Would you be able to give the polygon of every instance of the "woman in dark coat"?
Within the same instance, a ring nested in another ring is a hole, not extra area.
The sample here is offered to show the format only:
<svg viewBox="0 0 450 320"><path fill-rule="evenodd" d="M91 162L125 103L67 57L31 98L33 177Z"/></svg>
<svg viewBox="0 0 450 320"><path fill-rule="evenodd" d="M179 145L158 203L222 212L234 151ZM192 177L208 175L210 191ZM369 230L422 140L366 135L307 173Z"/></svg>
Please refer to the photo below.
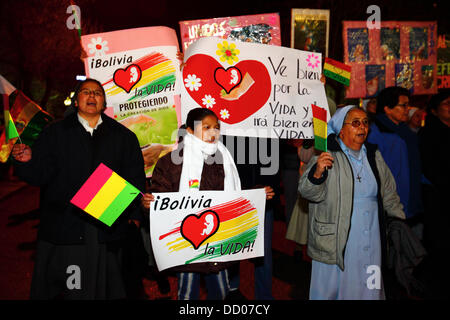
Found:
<svg viewBox="0 0 450 320"><path fill-rule="evenodd" d="M41 187L41 217L38 235L36 258L31 288L31 299L119 299L126 298L126 281L124 276L122 259L128 238L136 229L142 217L138 199L134 201L113 224L109 227L70 203L72 198L101 162L138 189L144 190L145 186L144 164L138 141L135 134L116 121L103 114L106 105L104 89L98 81L88 78L79 86L75 96L76 112L46 128L39 137L32 149L24 145L16 145L12 152L15 162L16 174L24 181Z"/></svg>

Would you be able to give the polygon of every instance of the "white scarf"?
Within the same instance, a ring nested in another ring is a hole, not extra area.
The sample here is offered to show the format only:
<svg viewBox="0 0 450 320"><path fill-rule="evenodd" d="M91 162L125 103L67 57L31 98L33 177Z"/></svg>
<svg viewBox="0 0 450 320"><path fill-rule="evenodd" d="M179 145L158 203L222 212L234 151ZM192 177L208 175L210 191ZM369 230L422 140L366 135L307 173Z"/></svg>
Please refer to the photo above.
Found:
<svg viewBox="0 0 450 320"><path fill-rule="evenodd" d="M207 143L187 132L183 140L184 144L182 171L181 174L179 188L179 192L184 191L193 190L198 191L201 183L201 179L204 162L208 156L215 154L218 149L221 152L223 160L223 166L225 175L224 182L224 190L226 191L241 190L241 183L237 169L233 159L227 148L219 141L216 143ZM198 182L198 187L190 188L190 184L194 183Z"/></svg>

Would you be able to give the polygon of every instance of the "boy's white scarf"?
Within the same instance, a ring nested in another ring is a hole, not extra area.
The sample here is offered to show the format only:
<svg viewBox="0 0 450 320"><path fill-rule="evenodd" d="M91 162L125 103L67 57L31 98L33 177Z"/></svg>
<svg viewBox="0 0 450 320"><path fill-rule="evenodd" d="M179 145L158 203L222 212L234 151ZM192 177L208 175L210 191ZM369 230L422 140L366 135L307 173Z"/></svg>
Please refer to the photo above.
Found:
<svg viewBox="0 0 450 320"><path fill-rule="evenodd" d="M232 156L220 140L216 143L207 143L187 132L183 140L184 144L182 169L179 187L179 191L200 190L196 188L189 189L189 182L193 180L198 180L199 185L201 185L201 179L204 162L208 156L215 154L218 150L221 152L223 160L223 166L225 175L224 182L224 190L226 191L241 190L241 184L238 172Z"/></svg>

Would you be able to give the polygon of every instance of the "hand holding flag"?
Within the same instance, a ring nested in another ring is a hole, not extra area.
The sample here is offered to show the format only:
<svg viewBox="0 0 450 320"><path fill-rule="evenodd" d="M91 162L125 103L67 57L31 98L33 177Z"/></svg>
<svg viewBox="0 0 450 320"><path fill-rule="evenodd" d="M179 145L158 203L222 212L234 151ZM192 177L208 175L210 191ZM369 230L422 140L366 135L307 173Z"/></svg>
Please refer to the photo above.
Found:
<svg viewBox="0 0 450 320"><path fill-rule="evenodd" d="M15 144L13 147L12 151L12 155L15 160L22 162L27 162L31 160L32 156L32 151L30 147L24 144Z"/></svg>

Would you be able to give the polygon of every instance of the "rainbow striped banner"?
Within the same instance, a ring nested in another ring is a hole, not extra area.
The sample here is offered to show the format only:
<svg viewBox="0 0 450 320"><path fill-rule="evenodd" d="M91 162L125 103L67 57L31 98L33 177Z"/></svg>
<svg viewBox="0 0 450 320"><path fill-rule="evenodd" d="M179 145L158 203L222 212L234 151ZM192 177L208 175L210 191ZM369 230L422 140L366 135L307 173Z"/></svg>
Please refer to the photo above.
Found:
<svg viewBox="0 0 450 320"><path fill-rule="evenodd" d="M83 210L95 218L109 226L111 226L122 213L136 197L141 192L108 167L101 163L71 200L70 202Z"/></svg>
<svg viewBox="0 0 450 320"><path fill-rule="evenodd" d="M217 191L207 191L176 193L154 193L155 199L150 209L150 228L151 242L159 271L176 266L204 262L222 262L252 258L264 255L264 228L265 194L264 188L231 192Z"/></svg>
<svg viewBox="0 0 450 320"><path fill-rule="evenodd" d="M315 144L315 148L322 151L327 151L327 113L326 109L317 106L313 104L312 105L313 118L314 136Z"/></svg>
<svg viewBox="0 0 450 320"><path fill-rule="evenodd" d="M170 28L155 26L129 29L83 35L81 41L85 54L84 63L86 76L99 80L103 85L106 95L107 107L104 114L109 115L136 134L143 154L152 153L148 150L158 144L162 149L157 159L149 159L153 157L144 156L146 177L151 177L156 161L175 148L176 138L172 134L180 125L180 85L183 81L180 70L180 61L177 57L179 46L176 31Z"/></svg>
<svg viewBox="0 0 450 320"><path fill-rule="evenodd" d="M347 86L351 85L350 84L351 72L351 66L346 65L338 61L329 58L325 58L324 68L323 73L326 77L333 79Z"/></svg>

